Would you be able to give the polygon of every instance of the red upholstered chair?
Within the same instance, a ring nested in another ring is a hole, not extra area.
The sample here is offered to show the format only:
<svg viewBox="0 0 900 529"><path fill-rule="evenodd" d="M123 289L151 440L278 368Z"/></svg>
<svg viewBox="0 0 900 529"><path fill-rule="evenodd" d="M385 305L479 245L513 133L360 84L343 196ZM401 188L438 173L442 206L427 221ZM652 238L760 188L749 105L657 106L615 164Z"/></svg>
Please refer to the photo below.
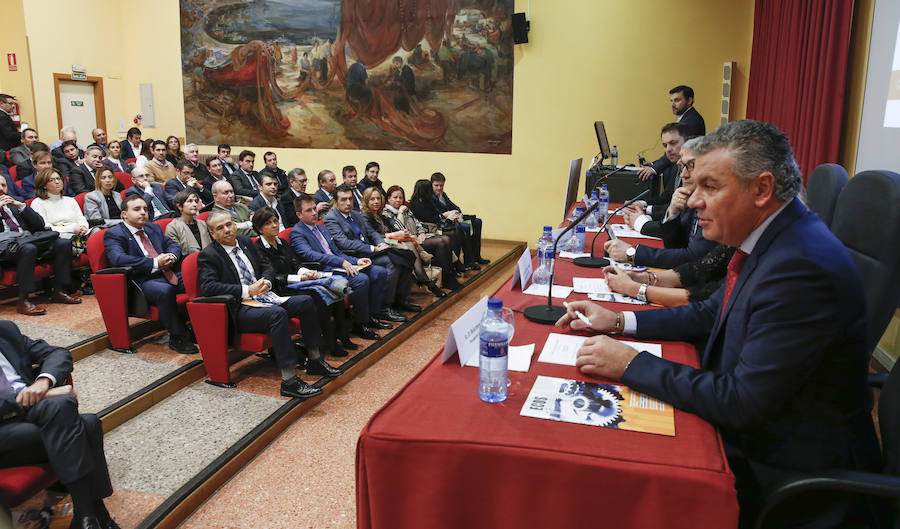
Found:
<svg viewBox="0 0 900 529"><path fill-rule="evenodd" d="M88 239L86 252L92 269L91 280L107 331L111 349L124 353L132 354L136 352L131 346L128 317L136 317L149 320L159 320L158 308L149 304L139 286L130 280L128 276L130 271L127 267L119 268L111 268L107 258L103 241L106 230L93 233ZM188 299L187 294L178 294L176 298L178 304L183 305Z"/></svg>
<svg viewBox="0 0 900 529"><path fill-rule="evenodd" d="M197 216L197 218L205 222L209 216L211 212L212 211L208 211L200 213Z"/></svg>
<svg viewBox="0 0 900 529"><path fill-rule="evenodd" d="M120 193L121 199L122 197L123 201L126 195L126 192L127 188L123 190Z"/></svg>
<svg viewBox="0 0 900 529"><path fill-rule="evenodd" d="M159 225L165 235L165 233L167 226L175 219L173 218L163 218L165 219L160 219L153 221L155 224Z"/></svg>
<svg viewBox="0 0 900 529"><path fill-rule="evenodd" d="M129 173L121 172L116 172L115 175L119 182L123 185L126 190L133 185L132 177Z"/></svg>
<svg viewBox="0 0 900 529"><path fill-rule="evenodd" d="M13 180L18 182L17 173L17 166L13 164L9 167L9 173Z"/></svg>
<svg viewBox="0 0 900 529"><path fill-rule="evenodd" d="M231 381L229 366L228 346L230 329L227 300L221 297L200 297L197 261L199 253L193 253L184 259L182 265L182 275L188 297L187 310L193 323L198 346L209 378L206 382L212 385L225 388L233 388L237 385ZM268 335L261 333L237 333L232 346L236 349L253 353L263 352L270 348L272 344ZM300 329L299 319L291 318L291 333L299 333Z"/></svg>
<svg viewBox="0 0 900 529"><path fill-rule="evenodd" d="M87 193L88 192L84 192L79 194L74 197L75 200L78 204L82 212L83 213L84 213L84 209L85 197Z"/></svg>
<svg viewBox="0 0 900 529"><path fill-rule="evenodd" d="M31 198L26 200L26 205L30 206L35 199L36 198Z"/></svg>
<svg viewBox="0 0 900 529"><path fill-rule="evenodd" d="M56 474L51 468L49 464L41 464L0 469L0 506L9 509L20 504L58 481Z"/></svg>

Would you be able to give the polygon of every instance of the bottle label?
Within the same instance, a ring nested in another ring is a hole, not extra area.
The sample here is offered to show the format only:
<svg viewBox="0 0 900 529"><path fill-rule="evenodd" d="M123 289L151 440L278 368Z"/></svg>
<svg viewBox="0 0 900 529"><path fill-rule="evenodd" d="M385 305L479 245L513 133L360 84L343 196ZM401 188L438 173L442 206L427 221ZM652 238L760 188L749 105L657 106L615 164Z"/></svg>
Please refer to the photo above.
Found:
<svg viewBox="0 0 900 529"><path fill-rule="evenodd" d="M494 357L505 357L508 353L508 341L490 341L484 338L481 338L480 343L480 352L481 356Z"/></svg>

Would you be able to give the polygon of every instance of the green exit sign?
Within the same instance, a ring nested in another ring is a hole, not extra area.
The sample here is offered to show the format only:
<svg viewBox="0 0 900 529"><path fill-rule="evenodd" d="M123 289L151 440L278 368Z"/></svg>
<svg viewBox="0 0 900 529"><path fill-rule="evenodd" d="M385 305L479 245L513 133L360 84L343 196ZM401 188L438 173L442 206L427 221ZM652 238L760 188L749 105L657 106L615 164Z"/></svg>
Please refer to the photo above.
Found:
<svg viewBox="0 0 900 529"><path fill-rule="evenodd" d="M76 107L82 107L84 106L84 102L82 101L77 101L73 100L72 102L71 100L71 106Z"/></svg>

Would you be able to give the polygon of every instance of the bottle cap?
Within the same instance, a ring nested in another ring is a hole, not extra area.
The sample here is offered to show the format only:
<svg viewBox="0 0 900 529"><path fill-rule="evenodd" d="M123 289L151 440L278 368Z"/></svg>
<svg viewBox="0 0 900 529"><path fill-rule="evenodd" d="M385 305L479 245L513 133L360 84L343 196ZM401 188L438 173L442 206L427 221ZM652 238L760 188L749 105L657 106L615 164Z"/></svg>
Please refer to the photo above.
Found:
<svg viewBox="0 0 900 529"><path fill-rule="evenodd" d="M552 232L552 227L550 226L544 226L543 229L544 232Z"/></svg>
<svg viewBox="0 0 900 529"><path fill-rule="evenodd" d="M502 299L494 298L489 298L488 303L488 309L493 310L501 309L503 307L503 303Z"/></svg>

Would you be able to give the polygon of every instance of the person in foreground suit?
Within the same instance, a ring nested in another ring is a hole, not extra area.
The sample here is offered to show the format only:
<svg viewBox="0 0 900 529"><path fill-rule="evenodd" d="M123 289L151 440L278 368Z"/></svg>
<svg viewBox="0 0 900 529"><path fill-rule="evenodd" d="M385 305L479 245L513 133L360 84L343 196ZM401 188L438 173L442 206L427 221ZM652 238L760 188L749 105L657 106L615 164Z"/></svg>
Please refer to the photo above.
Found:
<svg viewBox="0 0 900 529"><path fill-rule="evenodd" d="M867 383L869 352L866 347L866 311L860 274L846 249L797 197L803 182L786 135L772 125L748 120L726 124L697 142L693 177L698 186L687 204L698 211L701 225L710 239L738 248L730 264L725 286L705 301L678 308L616 313L589 302L573 302L557 324L581 331L587 327L574 313L578 309L590 319L593 331L630 334L641 340L707 340L698 368L661 359L604 336L589 338L579 350L576 365L585 374L615 380L703 418L719 428L736 482L742 527L749 527L759 510L763 495L792 471L812 472L835 468L872 471L880 466L880 452L871 416L872 398ZM856 527L849 521L870 515L862 505L840 502L806 502L795 507L776 527Z"/></svg>
<svg viewBox="0 0 900 529"><path fill-rule="evenodd" d="M684 85L678 85L669 91L671 107L673 115L677 116L676 122L682 124L687 138L702 136L706 133L705 121L693 105L694 101L694 92L691 87ZM643 181L660 174L673 163L664 154L650 165L645 165L637 174Z"/></svg>
<svg viewBox="0 0 900 529"><path fill-rule="evenodd" d="M111 267L132 267L132 280L138 284L149 302L158 308L160 320L170 334L169 347L179 353L186 354L198 353L185 323L185 319L179 312L175 296L185 291L180 272L181 250L177 243L164 236L161 227L149 221L148 206L142 196L128 194L122 203L122 215L124 222L111 227L105 232L104 245Z"/></svg>
<svg viewBox="0 0 900 529"><path fill-rule="evenodd" d="M372 228L362 215L352 209L353 201L352 191L343 184L335 190L335 207L325 217L324 222L338 248L344 253L357 257L372 258L373 264L385 268L388 274L385 293L385 303L390 305L375 316L381 319L400 322L408 320L399 310L418 311L422 309L406 302L414 279L411 272L416 258L409 250L397 248L389 250L394 253L385 253L390 247L384 240L384 236Z"/></svg>
<svg viewBox="0 0 900 529"><path fill-rule="evenodd" d="M71 287L71 243L69 239L50 236L44 241L34 241L29 238L30 233L44 230L44 219L28 205L14 199L6 194L6 181L0 178L0 246L5 247L14 238L18 244L18 248L13 251L0 252L0 262L7 264L15 263L19 297L16 309L19 314L34 316L46 314L46 308L35 304L29 299L29 295L37 290L34 272L38 259L47 255L52 255L52 263L54 292L49 301L70 304L81 304L81 297L67 293Z"/></svg>
<svg viewBox="0 0 900 529"><path fill-rule="evenodd" d="M175 211L173 200L176 194L181 191L186 189L198 195L198 197L202 202L201 206L213 203L213 195L203 188L202 182L195 177L193 164L188 159L180 159L175 163L176 173L176 177L165 183L164 190L167 206Z"/></svg>
<svg viewBox="0 0 900 529"><path fill-rule="evenodd" d="M387 272L384 268L372 264L369 258L353 258L342 253L335 244L328 229L317 225L318 218L314 199L307 194L295 199L295 207L300 221L292 229L290 237L291 245L302 261L320 263L329 268L342 268L346 272L352 292L348 297L354 308L355 320L353 330L362 339L376 340L381 337L371 329L385 329L392 327L388 324L382 323L372 315L382 308ZM361 273L356 266L365 266Z"/></svg>
<svg viewBox="0 0 900 529"><path fill-rule="evenodd" d="M264 155L264 160L265 166L259 173L260 175L269 174L273 175L276 179L278 183L278 194L281 195L288 189L288 177L286 172L282 169L278 167L277 155L271 151L267 151Z"/></svg>
<svg viewBox="0 0 900 529"><path fill-rule="evenodd" d="M218 210L228 212L236 223L236 227L239 236L252 237L257 235L252 226L251 213L248 207L235 201L235 193L231 185L228 181L217 181L212 187L214 201L214 205L212 211Z"/></svg>
<svg viewBox="0 0 900 529"><path fill-rule="evenodd" d="M356 211L360 211L362 203L362 195L366 188L358 183L358 176L356 168L352 165L344 166L342 170L343 183L347 185L353 192L354 203L353 208Z"/></svg>
<svg viewBox="0 0 900 529"><path fill-rule="evenodd" d="M228 175L228 181L231 183L236 195L253 199L259 194L260 176L253 168L255 160L255 153L248 150L244 150L239 154L238 161L238 168Z"/></svg>
<svg viewBox="0 0 900 529"><path fill-rule="evenodd" d="M279 231L292 226L287 223L286 213L284 208L279 200L277 195L278 187L278 179L273 175L268 173L261 176L259 192L259 195L251 201L248 207L251 211L256 211L264 207L270 207L277 213L278 217Z"/></svg>
<svg viewBox="0 0 900 529"><path fill-rule="evenodd" d="M144 166L138 166L132 169L132 183L134 184L125 191L126 197L132 195L141 196L148 206L148 210L151 220L157 220L163 218L173 218L178 214L168 207L166 203L164 188L161 184L153 182L150 171Z"/></svg>
<svg viewBox="0 0 900 529"><path fill-rule="evenodd" d="M228 212L213 210L206 221L214 242L202 250L198 257L198 272L201 293L205 296L230 295L234 300L234 320L240 332L257 332L269 334L276 361L281 371L281 392L283 396L305 398L320 394L322 390L308 385L296 376L295 369L298 362L298 354L291 337L290 318L299 317L307 350L306 372L310 374L334 377L340 375L341 371L324 362L320 349L323 339L313 300L307 295L284 297L275 295L271 290L274 272L270 264L258 251L250 239L237 236L235 224ZM253 300L264 306L250 306L242 302Z"/></svg>
<svg viewBox="0 0 900 529"><path fill-rule="evenodd" d="M0 468L49 463L70 494L75 512L71 527L82 529L118 529L102 501L113 493L103 447L103 434L101 422L95 414L79 414L77 398L67 381L74 365L69 351L23 335L13 322L0 319L0 412ZM39 365L36 377L32 364Z"/></svg>

